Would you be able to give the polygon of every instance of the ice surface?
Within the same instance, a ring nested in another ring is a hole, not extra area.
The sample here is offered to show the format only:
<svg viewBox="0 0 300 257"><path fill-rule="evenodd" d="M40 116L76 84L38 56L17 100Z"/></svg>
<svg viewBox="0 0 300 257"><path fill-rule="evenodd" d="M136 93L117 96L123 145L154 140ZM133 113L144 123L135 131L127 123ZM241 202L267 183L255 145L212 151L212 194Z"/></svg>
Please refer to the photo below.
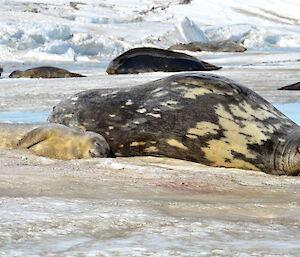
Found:
<svg viewBox="0 0 300 257"><path fill-rule="evenodd" d="M269 254L294 256L299 250L299 192L300 180L295 178L278 177L256 172L227 169L213 169L199 164L165 158L144 157L71 161L67 162L48 160L43 158L0 150L1 160L5 160L1 169L1 196L0 255L5 256L46 256L79 256L83 254L87 256L110 256L114 255L131 256L145 256L149 255L168 256L213 256L217 255L232 256L240 254L250 256L254 253L261 255Z"/></svg>
<svg viewBox="0 0 300 257"><path fill-rule="evenodd" d="M195 163L166 158L144 157L59 161L31 155L23 151L9 151L0 149L0 256L255 256L298 256L300 249L300 181L299 177L273 176L258 172L210 167ZM284 112L288 112L295 121L299 121L299 106L300 92L278 91L277 88L299 81L300 39L300 5L298 0L255 0L248 2L236 0L192 0L190 4L179 4L183 1L141 0L107 1L87 0L75 2L64 0L9 0L1 2L0 19L0 61L4 71L0 80L0 119L12 122L21 121L42 121L57 103L69 95L92 88L128 87L170 75L172 73L149 73L145 74L108 76L105 72L108 63L121 52L137 46L158 46L167 49L171 44L199 40L220 40L231 39L241 42L249 49L244 53L188 53L223 68L212 73L231 78L253 89ZM84 78L52 79L9 79L8 75L15 69L23 70L40 65L53 65L89 76Z"/></svg>
<svg viewBox="0 0 300 257"><path fill-rule="evenodd" d="M277 177L259 172L209 167L200 164L165 158L145 157L107 159L95 159L72 161L59 161L30 155L24 152L0 150L0 215L1 219L0 232L0 256L46 256L94 256L200 256L252 256L254 253L259 256L296 256L300 250L299 243L300 179L296 177ZM98 65L84 64L69 64L63 67L90 76L85 78L51 79L8 79L6 72L0 82L0 117L6 115L5 119L12 121L26 121L28 115L49 113L53 106L65 97L80 91L92 88L109 87L128 87L170 75L165 73L154 73L134 75L122 75L110 76L105 74L106 60ZM296 60L297 56L286 52L250 52L245 55L237 54L218 54L214 56L202 55L206 59L225 64L223 69L213 72L234 79L258 92L273 103L285 103L298 111L300 92L282 91L275 90L280 86L293 83L299 78L299 71Z"/></svg>
<svg viewBox="0 0 300 257"><path fill-rule="evenodd" d="M292 103L278 104L274 104L275 107L291 119L296 123L299 125L300 125L300 102L295 102L297 103Z"/></svg>

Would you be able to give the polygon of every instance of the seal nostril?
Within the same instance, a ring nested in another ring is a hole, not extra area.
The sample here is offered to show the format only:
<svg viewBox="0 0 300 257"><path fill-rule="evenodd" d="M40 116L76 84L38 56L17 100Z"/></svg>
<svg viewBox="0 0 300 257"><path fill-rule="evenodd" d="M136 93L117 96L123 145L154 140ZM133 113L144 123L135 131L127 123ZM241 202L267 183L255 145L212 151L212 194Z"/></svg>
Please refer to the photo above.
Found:
<svg viewBox="0 0 300 257"><path fill-rule="evenodd" d="M98 154L93 152L93 151L90 150L89 153L90 157L93 158L103 157L103 155L98 153Z"/></svg>
<svg viewBox="0 0 300 257"><path fill-rule="evenodd" d="M298 158L300 158L300 146L297 146L295 150L295 156Z"/></svg>

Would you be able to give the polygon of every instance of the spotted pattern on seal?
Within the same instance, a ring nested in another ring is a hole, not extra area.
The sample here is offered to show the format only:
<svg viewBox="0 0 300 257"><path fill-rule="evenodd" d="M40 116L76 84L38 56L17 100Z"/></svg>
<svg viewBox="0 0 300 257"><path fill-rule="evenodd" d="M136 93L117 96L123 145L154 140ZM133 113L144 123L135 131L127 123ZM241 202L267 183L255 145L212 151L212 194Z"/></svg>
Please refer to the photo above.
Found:
<svg viewBox="0 0 300 257"><path fill-rule="evenodd" d="M55 107L48 120L72 127L95 131L105 136L113 152L120 156L151 155L160 155L198 162L219 167L231 167L264 171L273 174L298 174L300 170L300 158L298 152L300 141L300 130L299 126L282 114L269 103L253 91L233 81L223 77L209 74L189 73L184 73L171 76L141 85L133 86L129 89L99 89L82 92L63 101ZM70 99L78 98L75 102ZM114 98L110 95L114 91Z"/></svg>

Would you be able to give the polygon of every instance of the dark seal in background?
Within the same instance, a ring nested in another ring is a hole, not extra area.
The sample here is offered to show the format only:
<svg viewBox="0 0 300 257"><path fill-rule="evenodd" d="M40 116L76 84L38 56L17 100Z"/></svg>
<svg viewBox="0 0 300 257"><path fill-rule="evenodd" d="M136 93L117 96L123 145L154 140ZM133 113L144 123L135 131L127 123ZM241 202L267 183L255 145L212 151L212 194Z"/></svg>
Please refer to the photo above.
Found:
<svg viewBox="0 0 300 257"><path fill-rule="evenodd" d="M168 72L191 71L204 71L217 70L221 68L205 62L201 61L194 57L186 54L163 49L146 47L140 48L135 48L128 51L122 54L110 62L106 71L109 74L130 74L152 72Z"/></svg>

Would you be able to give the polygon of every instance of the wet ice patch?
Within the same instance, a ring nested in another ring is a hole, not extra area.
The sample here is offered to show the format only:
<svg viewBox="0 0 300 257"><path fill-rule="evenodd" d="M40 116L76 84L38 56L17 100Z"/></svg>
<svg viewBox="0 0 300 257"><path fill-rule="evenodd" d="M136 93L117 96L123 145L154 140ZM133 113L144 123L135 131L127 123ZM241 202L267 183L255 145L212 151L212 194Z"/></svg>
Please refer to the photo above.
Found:
<svg viewBox="0 0 300 257"><path fill-rule="evenodd" d="M292 120L299 125L300 125L300 102L297 102L293 103L275 103L274 106L280 111Z"/></svg>
<svg viewBox="0 0 300 257"><path fill-rule="evenodd" d="M20 110L18 111L14 111L0 112L0 122L20 122L29 123L42 122L46 122L49 112L29 112Z"/></svg>

